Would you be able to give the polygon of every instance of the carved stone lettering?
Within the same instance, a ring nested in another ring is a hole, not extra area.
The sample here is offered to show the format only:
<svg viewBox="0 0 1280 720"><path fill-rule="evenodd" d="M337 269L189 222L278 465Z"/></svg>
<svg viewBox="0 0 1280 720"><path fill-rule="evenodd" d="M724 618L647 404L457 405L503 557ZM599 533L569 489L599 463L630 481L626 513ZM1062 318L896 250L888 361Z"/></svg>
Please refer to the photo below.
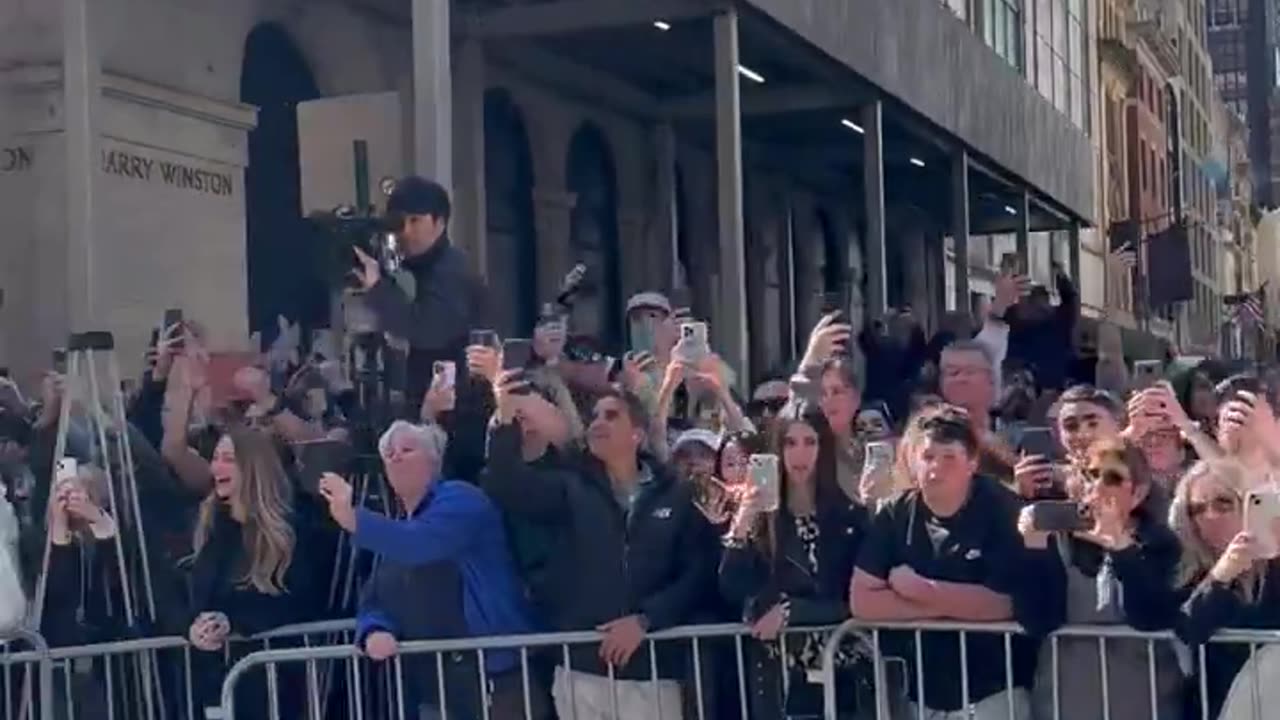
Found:
<svg viewBox="0 0 1280 720"><path fill-rule="evenodd" d="M33 166L33 152L30 147L22 146L14 146L12 147L0 147L0 173L16 173L28 171Z"/></svg>
<svg viewBox="0 0 1280 720"><path fill-rule="evenodd" d="M109 175L145 182L161 183L178 189L223 197L234 196L234 181L231 173L204 169L180 163L163 160L158 161L152 158L120 150L110 150L103 153L102 162L103 172Z"/></svg>

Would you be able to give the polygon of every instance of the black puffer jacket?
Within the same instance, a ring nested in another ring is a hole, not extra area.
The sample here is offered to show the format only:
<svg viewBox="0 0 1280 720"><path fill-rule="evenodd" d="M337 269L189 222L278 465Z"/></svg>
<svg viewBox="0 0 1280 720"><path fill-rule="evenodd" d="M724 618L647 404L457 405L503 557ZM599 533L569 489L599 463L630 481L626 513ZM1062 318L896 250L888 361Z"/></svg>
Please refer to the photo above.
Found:
<svg viewBox="0 0 1280 720"><path fill-rule="evenodd" d="M714 536L709 524L693 503L691 486L679 483L663 468L646 458L641 460L651 469L651 479L640 486L629 514L616 497L603 467L587 455L576 454L562 467L531 466L521 462L519 425L495 426L490 435L490 462L485 474L484 488L504 512L551 529L555 538L541 586L544 597L534 598L554 631L587 631L607 622L633 614L645 615L653 631L691 622L694 609L714 587ZM663 678L680 678L682 653L687 656L687 644L659 644L658 669ZM595 646L575 646L571 653L573 670L606 675ZM646 646L642 646L627 666L615 672L618 679L649 679L650 663Z"/></svg>

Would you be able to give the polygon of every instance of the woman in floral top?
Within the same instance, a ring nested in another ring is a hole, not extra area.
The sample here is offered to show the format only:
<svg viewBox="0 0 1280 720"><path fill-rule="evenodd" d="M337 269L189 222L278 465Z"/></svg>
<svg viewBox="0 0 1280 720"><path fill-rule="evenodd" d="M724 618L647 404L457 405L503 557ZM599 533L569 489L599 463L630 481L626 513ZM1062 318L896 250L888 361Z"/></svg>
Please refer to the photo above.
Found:
<svg viewBox="0 0 1280 720"><path fill-rule="evenodd" d="M791 633L782 639L790 627L834 626L847 618L846 596L857 551L866 529L867 515L863 507L849 499L836 482L836 442L820 407L793 400L780 414L770 450L779 457L778 509L767 513L755 488L749 489L726 537L720 573L721 590L727 600L740 609L758 644L750 648L749 684L753 718L820 718L822 711L822 686L818 682L824 633ZM837 661L841 711L856 711L860 699L870 699L871 665L861 646L850 645Z"/></svg>

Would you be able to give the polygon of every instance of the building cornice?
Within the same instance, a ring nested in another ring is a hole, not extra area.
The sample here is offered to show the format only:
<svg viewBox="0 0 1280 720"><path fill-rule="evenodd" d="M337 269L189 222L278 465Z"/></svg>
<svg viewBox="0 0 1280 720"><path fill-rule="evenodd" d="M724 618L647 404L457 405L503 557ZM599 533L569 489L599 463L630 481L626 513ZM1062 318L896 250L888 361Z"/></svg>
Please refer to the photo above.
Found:
<svg viewBox="0 0 1280 720"><path fill-rule="evenodd" d="M253 106L237 102L231 102L205 97L107 70L101 74L101 85L103 97L242 132L250 131L256 126L257 110ZM60 65L27 65L0 71L0 86L18 94L40 94L58 91L62 88L62 74Z"/></svg>

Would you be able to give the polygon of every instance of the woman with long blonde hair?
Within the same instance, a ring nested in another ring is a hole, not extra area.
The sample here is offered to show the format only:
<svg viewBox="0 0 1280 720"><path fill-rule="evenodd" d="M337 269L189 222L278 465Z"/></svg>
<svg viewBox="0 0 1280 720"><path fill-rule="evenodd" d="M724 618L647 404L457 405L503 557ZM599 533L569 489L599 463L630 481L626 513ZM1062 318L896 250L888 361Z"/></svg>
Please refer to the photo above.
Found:
<svg viewBox="0 0 1280 720"><path fill-rule="evenodd" d="M201 503L193 534L192 577L194 618L188 636L195 647L209 652L221 649L231 631L246 635L300 620L301 609L310 598L299 585L306 581L306 565L297 560L298 541L292 486L275 445L268 435L252 429L238 428L227 431L219 440L209 466L214 486Z"/></svg>
<svg viewBox="0 0 1280 720"><path fill-rule="evenodd" d="M1280 563L1262 556L1263 541L1244 529L1245 505L1249 490L1262 484L1242 465L1228 458L1198 461L1183 477L1176 490L1169 514L1170 526L1181 541L1182 551L1168 622L1182 640L1193 647L1205 644L1214 633L1223 628L1280 630ZM1206 668L1203 683L1191 683L1193 688L1205 687L1211 717L1217 717L1233 681L1250 655L1249 645L1216 643L1205 646L1206 664L1193 663L1194 669Z"/></svg>

